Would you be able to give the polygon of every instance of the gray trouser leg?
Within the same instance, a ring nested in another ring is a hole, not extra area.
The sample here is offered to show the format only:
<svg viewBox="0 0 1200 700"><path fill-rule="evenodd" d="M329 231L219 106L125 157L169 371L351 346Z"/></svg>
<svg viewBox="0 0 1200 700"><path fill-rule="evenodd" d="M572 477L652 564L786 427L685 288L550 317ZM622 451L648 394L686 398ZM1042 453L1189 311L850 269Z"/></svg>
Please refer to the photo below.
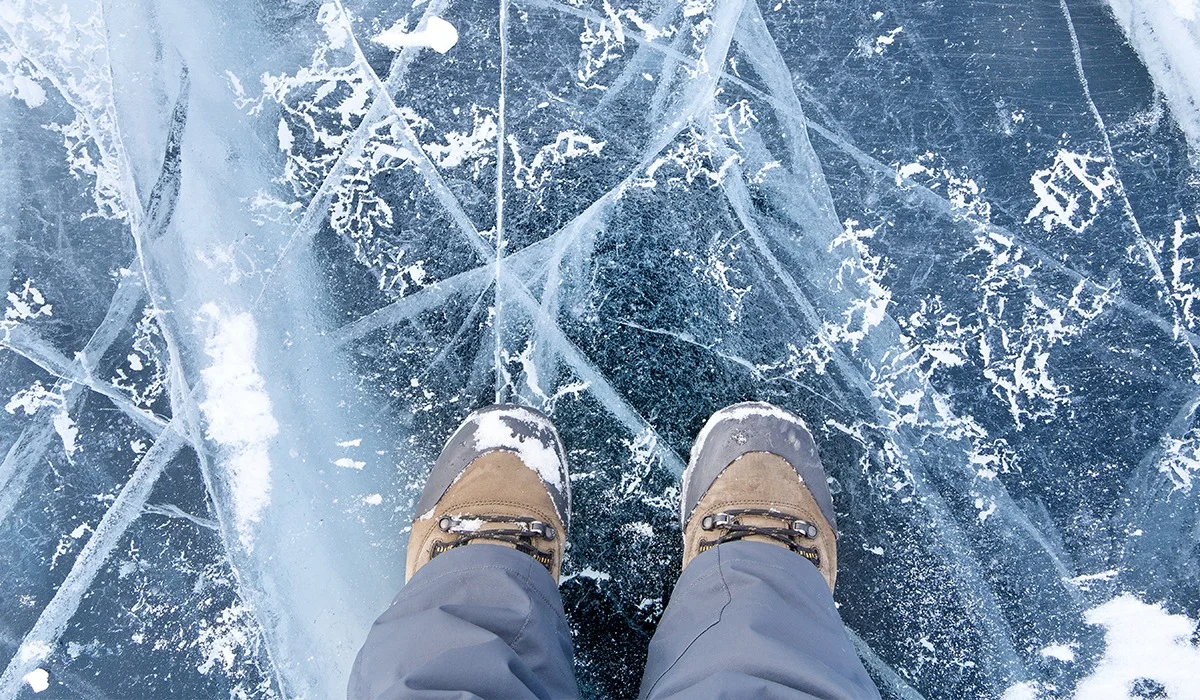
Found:
<svg viewBox="0 0 1200 700"><path fill-rule="evenodd" d="M816 567L802 557L776 545L747 541L722 544L697 556L683 571L650 645L641 698L745 698L844 699L879 698L879 694L862 665L844 629L827 586Z"/></svg>
<svg viewBox="0 0 1200 700"><path fill-rule="evenodd" d="M348 695L353 700L364 698L576 698L579 694L573 672L572 644L557 586L546 570L529 556L508 547L474 543L442 553L420 569L373 626L351 672Z"/></svg>

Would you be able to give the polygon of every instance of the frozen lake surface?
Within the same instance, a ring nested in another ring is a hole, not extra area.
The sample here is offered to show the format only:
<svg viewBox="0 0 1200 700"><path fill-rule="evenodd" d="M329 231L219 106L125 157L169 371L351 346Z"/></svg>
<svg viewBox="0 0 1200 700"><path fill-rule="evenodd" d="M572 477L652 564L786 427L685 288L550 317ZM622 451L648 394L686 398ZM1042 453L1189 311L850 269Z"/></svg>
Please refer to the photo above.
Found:
<svg viewBox="0 0 1200 700"><path fill-rule="evenodd" d="M766 399L801 414L814 431L831 479L841 532L838 601L859 653L887 698L1200 698L1200 265L1200 4L1193 0L683 0L402 0L0 0L0 375L0 697L341 697L356 648L402 582L407 527L426 472L448 432L472 409L499 399L533 404L555 417L572 459L575 513L562 590L576 640L578 676L589 696L627 698L636 693L647 642L679 571L678 480L693 436L713 410L738 400Z"/></svg>

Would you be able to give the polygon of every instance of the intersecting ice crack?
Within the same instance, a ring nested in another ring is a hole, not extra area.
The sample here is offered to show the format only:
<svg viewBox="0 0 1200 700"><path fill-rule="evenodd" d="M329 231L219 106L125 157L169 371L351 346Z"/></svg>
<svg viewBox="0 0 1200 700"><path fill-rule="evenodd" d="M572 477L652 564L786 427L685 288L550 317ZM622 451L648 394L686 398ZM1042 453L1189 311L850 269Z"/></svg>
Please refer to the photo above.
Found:
<svg viewBox="0 0 1200 700"><path fill-rule="evenodd" d="M515 292L513 301L535 314L550 332L548 341L581 376L592 388L601 402L632 430L639 431L647 425L625 402L566 338L554 317L541 308L521 283L499 278L501 267L494 249L490 247L470 221L458 200L445 184L410 130L402 127L402 132L418 169L434 193L450 213L469 244L474 247L484 262L492 260L497 272L496 286L498 299L503 299L510 288ZM708 105L702 95L711 93L716 83L712 75L698 74L699 87L698 94L656 139L647 150L647 162L669 142L689 118ZM392 111L397 109L386 86L370 68L352 37L358 64L371 77L379 96L386 100ZM584 223L593 218L617 197L624 187L623 183L607 193L576 219L575 223ZM732 33L733 22L727 20L724 31L718 32L706 52L727 50ZM669 452L663 456L676 472L683 471L677 456ZM572 232L578 229L569 224L563 231ZM570 241L569 234L561 244L564 248ZM724 62L714 56L713 61L717 66Z"/></svg>

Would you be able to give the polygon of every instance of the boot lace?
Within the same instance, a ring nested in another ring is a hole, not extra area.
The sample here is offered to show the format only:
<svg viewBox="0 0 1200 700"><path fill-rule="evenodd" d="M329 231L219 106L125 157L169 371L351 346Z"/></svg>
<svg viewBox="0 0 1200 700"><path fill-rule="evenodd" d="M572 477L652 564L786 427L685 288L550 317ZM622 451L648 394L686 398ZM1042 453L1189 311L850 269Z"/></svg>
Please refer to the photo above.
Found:
<svg viewBox="0 0 1200 700"><path fill-rule="evenodd" d="M815 540L819 532L816 524L776 510L768 509L742 508L744 509L732 509L704 516L700 522L702 530L718 533L715 539L699 541L699 551L703 552L712 547L723 543L737 541L753 535L766 537L778 542L820 566L820 554L816 548L802 545L798 540ZM781 522L781 526L770 526L746 524L741 519L745 516L755 516L767 518Z"/></svg>
<svg viewBox="0 0 1200 700"><path fill-rule="evenodd" d="M532 557L549 570L552 569L553 555L537 548L534 544L535 540L554 541L557 537L557 530L552 524L529 517L484 515L452 516L447 515L440 518L438 524L440 531L456 536L449 541L435 541L432 547L431 558L451 549L468 544L476 539L503 542ZM495 527L483 528L484 524L500 524L508 527Z"/></svg>

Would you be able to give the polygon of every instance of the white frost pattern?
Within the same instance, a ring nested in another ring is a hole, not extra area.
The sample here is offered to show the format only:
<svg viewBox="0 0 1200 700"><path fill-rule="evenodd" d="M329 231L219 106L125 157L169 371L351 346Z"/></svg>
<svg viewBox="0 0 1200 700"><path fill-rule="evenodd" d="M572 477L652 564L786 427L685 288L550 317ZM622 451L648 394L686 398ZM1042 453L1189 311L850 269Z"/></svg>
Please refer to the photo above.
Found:
<svg viewBox="0 0 1200 700"><path fill-rule="evenodd" d="M497 112L492 108L479 105L472 105L471 110L472 123L470 132L454 130L443 133L437 140L422 143L422 148L439 167L449 169L470 165L472 174L478 178L484 167L494 160L497 148ZM409 119L418 135L423 135L431 126L429 122L423 118Z"/></svg>
<svg viewBox="0 0 1200 700"><path fill-rule="evenodd" d="M1178 312L1175 319L1175 334L1177 338L1181 336L1184 330L1196 330L1198 318L1195 306L1200 297L1200 285L1197 278L1200 273L1195 261L1200 254L1200 214L1193 217L1181 217L1173 223L1173 233L1170 240L1170 265L1167 283L1174 305Z"/></svg>
<svg viewBox="0 0 1200 700"><path fill-rule="evenodd" d="M821 341L826 348L841 343L848 344L853 351L873 328L883 321L892 297L890 289L883 283L888 270L886 263L880 255L872 255L867 242L876 235L873 229L861 226L857 220L848 219L843 222L843 232L829 244L829 251L834 252L845 247L846 251L833 282L837 290L856 289L865 290L865 294L857 295L850 308L844 310L841 324L825 321L820 332Z"/></svg>
<svg viewBox="0 0 1200 700"><path fill-rule="evenodd" d="M750 132L758 121L750 102L744 99L732 103L719 112L710 113L704 123L689 126L669 148L655 158L645 169L642 176L632 179L630 186L652 189L664 182L668 188L690 186L698 180L715 189L724 181L732 167L742 162L744 158L736 148L742 146L742 137Z"/></svg>
<svg viewBox="0 0 1200 700"><path fill-rule="evenodd" d="M32 109L42 106L46 100L46 93L38 81L42 78L34 67L10 45L0 39L0 94L19 99Z"/></svg>
<svg viewBox="0 0 1200 700"><path fill-rule="evenodd" d="M511 134L507 136L507 143L513 155L513 181L518 189L540 190L556 173L556 166L560 166L570 160L588 156L598 156L607 142L597 140L587 134L572 129L560 132L552 143L541 146L527 164L523 161L517 139Z"/></svg>
<svg viewBox="0 0 1200 700"><path fill-rule="evenodd" d="M575 77L577 85L585 89L608 90L608 85L597 79L605 67L623 55L626 37L626 21L650 41L669 38L677 31L676 25L669 25L661 29L643 18L632 8L615 9L609 0L604 0L603 7L605 15L594 22L590 20L585 21L584 30L579 37L580 47Z"/></svg>
<svg viewBox="0 0 1200 700"><path fill-rule="evenodd" d="M128 392L133 403L143 409L149 409L163 394L167 385L167 369L161 358L167 355L158 319L158 312L150 307L146 307L134 328L132 343L124 363L116 367L111 380L114 386Z"/></svg>
<svg viewBox="0 0 1200 700"><path fill-rule="evenodd" d="M1102 205L1107 202L1107 192L1118 185L1112 166L1104 158L1086 154L1080 154L1061 149L1056 153L1054 162L1050 168L1036 171L1031 177L1030 181L1038 201L1026 217L1026 223L1040 219L1045 230L1049 231L1056 226L1061 226L1080 234L1095 220ZM1092 166L1100 167L1098 173L1092 172Z"/></svg>
<svg viewBox="0 0 1200 700"><path fill-rule="evenodd" d="M1157 465L1158 470L1170 480L1176 490L1191 491L1194 479L1200 478L1200 429L1193 428L1180 438L1165 436L1162 443L1163 455Z"/></svg>
<svg viewBox="0 0 1200 700"><path fill-rule="evenodd" d="M62 135L68 168L73 176L88 182L95 209L83 216L125 220L128 214L121 196L122 178L114 111L111 100L112 90L108 59L106 30L100 3L64 3L53 0L32 0L20 4L20 9L14 4L0 5L0 27L12 42L11 48L3 48L5 59L19 62L16 75L32 78L35 74L19 66L36 65L38 77L47 79L61 93L75 113L67 124L51 122L45 127ZM26 92L35 103L39 95ZM18 81L25 90L30 89L24 81Z"/></svg>
<svg viewBox="0 0 1200 700"><path fill-rule="evenodd" d="M744 276L738 263L738 257L744 247L736 241L736 236L719 240L711 241L704 252L703 257L689 251L677 249L672 253L692 264L691 274L713 286L720 296L720 302L727 314L727 321L734 324L739 318L744 301L753 288L752 284L737 279Z"/></svg>
<svg viewBox="0 0 1200 700"><path fill-rule="evenodd" d="M34 286L32 280L26 280L20 290L7 292L8 306L0 323L0 330L11 327L17 323L23 322L43 316L53 316L53 305L47 303L45 297L38 288Z"/></svg>

